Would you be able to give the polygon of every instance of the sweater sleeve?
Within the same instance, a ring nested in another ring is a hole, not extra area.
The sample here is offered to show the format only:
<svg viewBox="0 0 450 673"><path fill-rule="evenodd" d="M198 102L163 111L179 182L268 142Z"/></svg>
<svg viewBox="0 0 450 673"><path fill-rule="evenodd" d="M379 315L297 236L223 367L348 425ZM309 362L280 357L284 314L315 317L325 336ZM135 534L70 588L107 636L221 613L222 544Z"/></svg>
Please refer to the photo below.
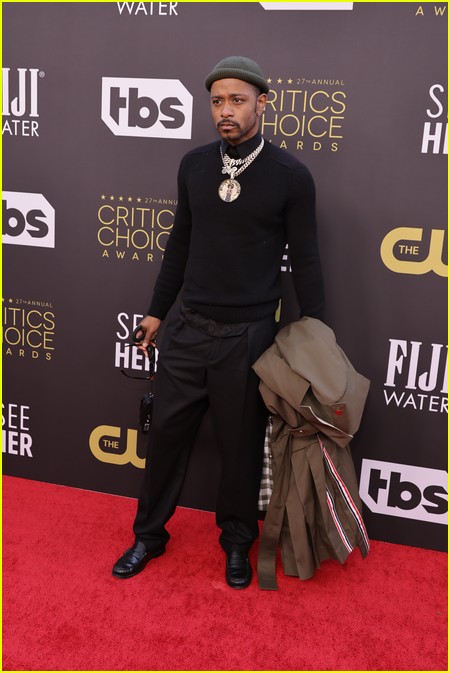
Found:
<svg viewBox="0 0 450 673"><path fill-rule="evenodd" d="M322 273L318 244L315 210L315 187L313 179L308 169L302 164L291 172L289 194L285 214L286 232L294 285L300 309L301 316L307 316L323 320L324 306L324 293Z"/></svg>
<svg viewBox="0 0 450 673"><path fill-rule="evenodd" d="M156 281L148 314L163 320L174 303L183 283L185 269L188 257L191 233L191 215L185 177L186 156L181 161L178 173L178 203L173 227L168 239L160 271Z"/></svg>

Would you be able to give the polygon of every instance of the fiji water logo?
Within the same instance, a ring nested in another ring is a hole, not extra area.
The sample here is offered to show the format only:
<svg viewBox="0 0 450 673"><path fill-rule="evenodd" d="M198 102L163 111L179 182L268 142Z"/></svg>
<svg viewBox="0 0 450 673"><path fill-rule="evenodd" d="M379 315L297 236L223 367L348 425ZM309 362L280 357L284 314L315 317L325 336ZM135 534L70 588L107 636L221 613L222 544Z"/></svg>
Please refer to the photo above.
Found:
<svg viewBox="0 0 450 673"><path fill-rule="evenodd" d="M3 118L2 135L19 136L39 136L39 119L38 102L39 80L45 77L45 73L37 68L19 68L13 69L5 67L2 71L2 112Z"/></svg>

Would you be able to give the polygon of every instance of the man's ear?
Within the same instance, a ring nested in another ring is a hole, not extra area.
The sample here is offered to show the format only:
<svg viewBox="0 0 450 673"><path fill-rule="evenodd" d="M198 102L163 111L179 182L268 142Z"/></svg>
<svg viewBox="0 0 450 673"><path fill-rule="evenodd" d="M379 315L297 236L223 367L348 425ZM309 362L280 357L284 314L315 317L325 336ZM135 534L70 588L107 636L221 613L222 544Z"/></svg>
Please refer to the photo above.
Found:
<svg viewBox="0 0 450 673"><path fill-rule="evenodd" d="M267 98L267 94L263 93L258 96L257 101L257 105L256 109L258 116L262 114L262 112L264 112L266 104Z"/></svg>

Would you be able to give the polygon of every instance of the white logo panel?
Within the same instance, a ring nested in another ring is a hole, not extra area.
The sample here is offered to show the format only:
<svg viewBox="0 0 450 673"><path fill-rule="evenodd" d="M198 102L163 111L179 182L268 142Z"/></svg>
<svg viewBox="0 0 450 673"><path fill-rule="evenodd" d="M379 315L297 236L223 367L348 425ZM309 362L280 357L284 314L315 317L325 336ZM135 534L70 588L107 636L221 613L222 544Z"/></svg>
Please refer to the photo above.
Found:
<svg viewBox="0 0 450 673"><path fill-rule="evenodd" d="M447 525L448 497L447 489L448 481L447 471L373 460L363 459L360 483L360 496L371 512L387 515Z"/></svg>
<svg viewBox="0 0 450 673"><path fill-rule="evenodd" d="M2 200L3 236L3 244L9 244L51 248L55 248L55 210L42 194L4 191Z"/></svg>
<svg viewBox="0 0 450 673"><path fill-rule="evenodd" d="M102 77L102 107L101 118L114 135L160 138L190 139L192 131L192 117L193 97L183 84L179 80L173 79L120 78Z"/></svg>

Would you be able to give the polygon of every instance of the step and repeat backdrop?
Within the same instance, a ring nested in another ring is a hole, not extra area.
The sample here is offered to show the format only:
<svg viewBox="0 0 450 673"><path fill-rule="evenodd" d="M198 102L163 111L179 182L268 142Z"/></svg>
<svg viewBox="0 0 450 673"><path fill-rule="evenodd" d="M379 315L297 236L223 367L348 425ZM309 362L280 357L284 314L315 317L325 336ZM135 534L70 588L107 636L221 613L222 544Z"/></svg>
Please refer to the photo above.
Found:
<svg viewBox="0 0 450 673"><path fill-rule="evenodd" d="M447 186L447 3L233 3L162 2L44 3L3 3L3 199L3 466L5 474L136 498L145 461L146 437L138 427L138 406L149 383L124 377L120 369L145 377L145 359L129 344L132 332L147 308L177 207L176 175L181 157L192 148L216 139L203 78L227 55L247 55L261 64L271 88L261 127L265 138L307 164L316 181L318 222L327 296L326 320L355 367L372 381L362 426L351 443L369 535L375 539L443 550L447 542L447 495L446 194ZM198 437L180 504L213 511L220 464L208 415ZM295 320L298 314L291 285L288 250L282 266L284 289L280 324Z"/></svg>

